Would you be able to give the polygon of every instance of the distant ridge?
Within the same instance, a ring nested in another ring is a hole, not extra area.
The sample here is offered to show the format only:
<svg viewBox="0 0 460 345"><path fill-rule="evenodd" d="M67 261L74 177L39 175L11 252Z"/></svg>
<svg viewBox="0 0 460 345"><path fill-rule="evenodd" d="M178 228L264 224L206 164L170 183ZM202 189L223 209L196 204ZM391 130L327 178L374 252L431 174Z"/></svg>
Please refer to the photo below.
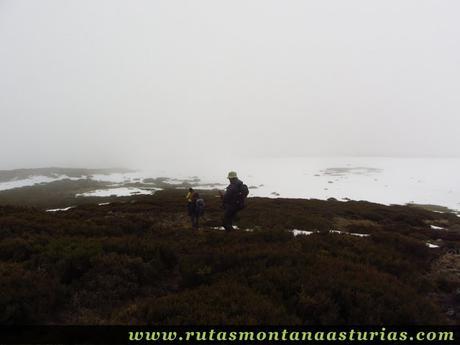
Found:
<svg viewBox="0 0 460 345"><path fill-rule="evenodd" d="M96 174L126 173L132 172L135 170L123 168L110 168L94 169L74 168L52 167L46 167L44 168L25 168L9 170L0 170L0 182L7 182L12 180L25 179L30 177L39 175L41 176L54 177L57 175L66 175L70 177L78 177L91 175Z"/></svg>

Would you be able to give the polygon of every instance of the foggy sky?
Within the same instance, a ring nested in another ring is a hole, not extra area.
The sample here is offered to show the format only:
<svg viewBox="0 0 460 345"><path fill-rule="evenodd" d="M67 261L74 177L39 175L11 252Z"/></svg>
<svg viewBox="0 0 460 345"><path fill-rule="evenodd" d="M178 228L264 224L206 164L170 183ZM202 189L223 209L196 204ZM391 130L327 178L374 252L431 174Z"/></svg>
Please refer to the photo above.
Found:
<svg viewBox="0 0 460 345"><path fill-rule="evenodd" d="M243 157L338 156L460 156L459 134L460 124L460 0L396 0L236 1L196 0L190 1L0 0L0 169L46 166L135 167L150 161L170 159L179 161L185 157Z"/></svg>

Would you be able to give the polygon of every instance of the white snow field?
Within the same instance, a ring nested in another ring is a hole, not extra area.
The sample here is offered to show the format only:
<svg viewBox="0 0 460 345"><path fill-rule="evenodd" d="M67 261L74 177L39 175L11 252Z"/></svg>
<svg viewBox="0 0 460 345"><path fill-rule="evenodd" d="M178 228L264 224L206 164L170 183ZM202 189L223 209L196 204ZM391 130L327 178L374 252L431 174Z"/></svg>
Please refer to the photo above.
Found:
<svg viewBox="0 0 460 345"><path fill-rule="evenodd" d="M140 188L136 189L123 187L124 183L142 182L146 178L168 177L165 182L176 185L199 178L196 189L218 189L223 190L228 182L226 178L228 171L233 170L237 171L239 176L250 188L249 197L259 197L310 198L322 199L335 198L339 200L363 200L385 204L404 204L411 203L441 205L460 213L460 159L436 158L393 158L371 157L311 157L307 158L279 158L237 159L207 158L199 160L162 162L161 168L149 169L141 169L136 172L93 175L91 179L117 184L117 188L80 194L82 196L105 196L113 194L123 196L136 194L150 194L151 190ZM34 176L30 178L0 183L0 190L8 189L68 178L66 175L53 178L42 176Z"/></svg>
<svg viewBox="0 0 460 345"><path fill-rule="evenodd" d="M119 188L101 189L96 190L88 192L76 194L77 197L105 197L116 196L120 197L123 196L142 195L146 195L153 194L158 188L149 190L132 187L117 187Z"/></svg>
<svg viewBox="0 0 460 345"><path fill-rule="evenodd" d="M214 160L196 162L196 170L189 167L187 171L172 167L169 171L167 166L162 167L161 173L145 170L144 175L163 176L179 179L197 175L201 179L200 184L211 183L227 184L227 171L236 170L239 176L250 188L250 197L258 196L264 197L307 198L327 199L332 197L341 200L363 200L385 204L404 204L411 203L439 205L460 211L460 159L440 158L393 158L371 157L311 157L309 158L277 158L229 160L225 162Z"/></svg>
<svg viewBox="0 0 460 345"><path fill-rule="evenodd" d="M0 182L0 191L23 187L32 186L36 184L47 183L61 180L65 179L76 180L81 178L70 177L65 175L61 175L54 177L44 176L40 175L36 175L23 179L17 179L4 182ZM86 176L83 176L82 179L86 178Z"/></svg>

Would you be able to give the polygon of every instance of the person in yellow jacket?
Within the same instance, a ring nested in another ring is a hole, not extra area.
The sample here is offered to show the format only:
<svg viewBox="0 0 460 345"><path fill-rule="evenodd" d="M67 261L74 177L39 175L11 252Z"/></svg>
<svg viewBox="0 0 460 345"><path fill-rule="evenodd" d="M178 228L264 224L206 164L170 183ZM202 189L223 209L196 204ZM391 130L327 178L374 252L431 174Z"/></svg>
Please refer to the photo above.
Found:
<svg viewBox="0 0 460 345"><path fill-rule="evenodd" d="M193 202L193 196L194 192L193 188L189 188L188 193L186 194L187 206L188 214L190 215Z"/></svg>
<svg viewBox="0 0 460 345"><path fill-rule="evenodd" d="M186 199L188 203L191 203L192 201L192 197L194 192L193 188L189 188L188 193L186 195Z"/></svg>

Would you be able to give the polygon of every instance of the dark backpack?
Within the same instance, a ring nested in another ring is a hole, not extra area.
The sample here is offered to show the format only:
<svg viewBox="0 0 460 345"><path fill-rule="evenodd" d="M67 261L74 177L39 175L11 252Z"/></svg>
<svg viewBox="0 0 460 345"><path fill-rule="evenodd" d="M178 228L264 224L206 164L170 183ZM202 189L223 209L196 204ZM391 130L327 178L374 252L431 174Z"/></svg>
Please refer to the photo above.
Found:
<svg viewBox="0 0 460 345"><path fill-rule="evenodd" d="M245 202L249 192L248 186L245 184L241 184L236 203L239 209L243 209L245 206Z"/></svg>
<svg viewBox="0 0 460 345"><path fill-rule="evenodd" d="M196 200L195 205L195 213L200 216L202 216L204 213L205 207L205 203L203 199L200 198Z"/></svg>

